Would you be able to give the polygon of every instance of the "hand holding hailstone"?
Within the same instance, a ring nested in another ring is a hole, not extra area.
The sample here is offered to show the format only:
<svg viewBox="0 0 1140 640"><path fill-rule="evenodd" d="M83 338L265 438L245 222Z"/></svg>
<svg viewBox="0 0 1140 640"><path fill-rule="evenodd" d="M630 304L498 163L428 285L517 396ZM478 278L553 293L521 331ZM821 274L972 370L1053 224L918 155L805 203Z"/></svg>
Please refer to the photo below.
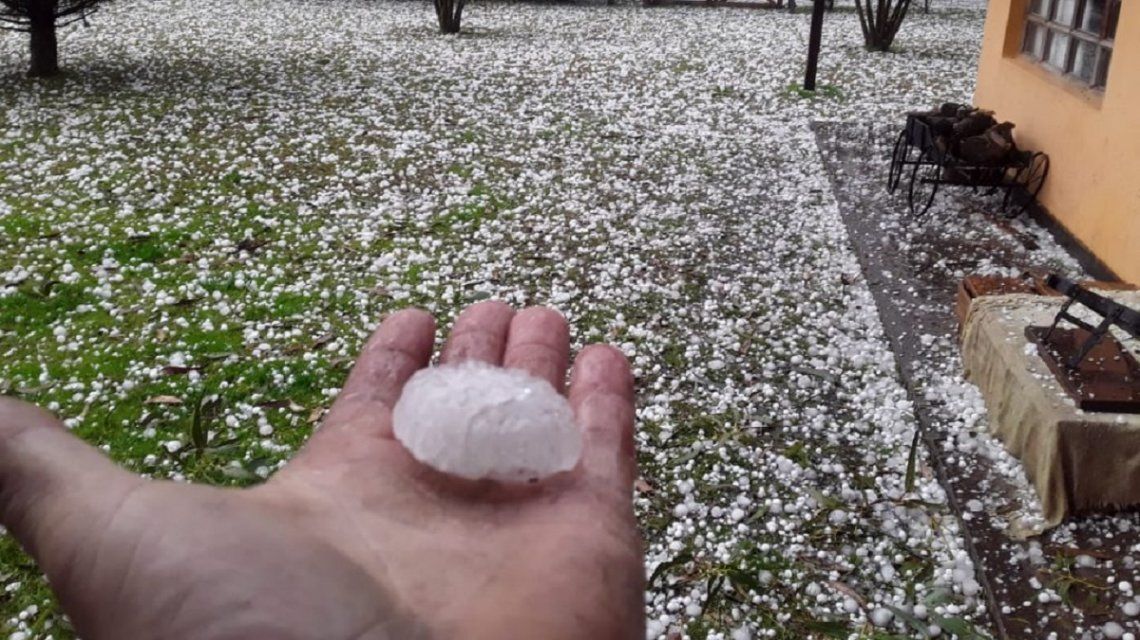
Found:
<svg viewBox="0 0 1140 640"><path fill-rule="evenodd" d="M468 308L458 317L436 369L427 369L434 343L435 322L425 311L407 310L390 315L371 337L321 426L290 463L261 486L240 490L146 480L124 470L68 432L54 416L22 402L0 396L0 521L39 563L79 635L86 639L234 640L248 638L347 640L403 638L644 638L642 549L632 511L633 455L633 387L628 363L617 349L587 346L576 358L567 395L562 397L569 357L568 325L558 313L537 307L516 313L501 302L484 302Z"/></svg>

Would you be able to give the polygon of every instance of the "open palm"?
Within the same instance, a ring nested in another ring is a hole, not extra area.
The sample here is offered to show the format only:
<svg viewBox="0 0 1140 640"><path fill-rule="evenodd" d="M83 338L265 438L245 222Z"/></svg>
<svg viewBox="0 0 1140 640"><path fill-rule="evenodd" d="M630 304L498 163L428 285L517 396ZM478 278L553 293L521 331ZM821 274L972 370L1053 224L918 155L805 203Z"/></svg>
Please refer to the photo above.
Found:
<svg viewBox="0 0 1140 640"><path fill-rule="evenodd" d="M392 436L391 410L409 376L430 362L436 325L428 313L409 309L390 316L370 339L324 423L293 461L261 487L238 490L140 480L67 432L54 417L30 405L0 397L0 520L38 561L79 633L86 639L196 639L553 638L643 638L643 573L641 548L631 508L631 487L634 477L632 380L626 359L612 347L594 346L582 350L575 363L568 395L584 438L583 458L574 470L528 486L462 481L435 472L416 462ZM535 308L516 313L502 303L488 302L469 307L458 319L441 357L445 363L473 359L526 370L563 389L569 350L567 323L556 312Z"/></svg>

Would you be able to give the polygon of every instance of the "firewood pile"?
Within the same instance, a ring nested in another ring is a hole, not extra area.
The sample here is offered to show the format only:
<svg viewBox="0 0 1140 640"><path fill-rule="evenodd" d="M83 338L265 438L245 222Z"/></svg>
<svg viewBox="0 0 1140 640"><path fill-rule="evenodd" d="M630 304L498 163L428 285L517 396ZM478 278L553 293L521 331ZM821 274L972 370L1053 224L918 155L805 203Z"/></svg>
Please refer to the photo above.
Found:
<svg viewBox="0 0 1140 640"><path fill-rule="evenodd" d="M955 103L946 103L936 110L913 114L930 126L933 137L933 142L941 152L948 153L968 163L985 164L1001 164L1016 160L1023 154L1018 149L1012 136L1013 122L998 122L993 116L993 112Z"/></svg>

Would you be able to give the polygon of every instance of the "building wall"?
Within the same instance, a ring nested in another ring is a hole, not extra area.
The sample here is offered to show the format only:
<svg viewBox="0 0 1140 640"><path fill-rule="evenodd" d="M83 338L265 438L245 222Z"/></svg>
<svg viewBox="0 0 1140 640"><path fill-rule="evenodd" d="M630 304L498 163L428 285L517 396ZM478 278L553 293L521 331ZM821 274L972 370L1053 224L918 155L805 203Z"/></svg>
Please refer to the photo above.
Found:
<svg viewBox="0 0 1140 640"><path fill-rule="evenodd" d="M1051 171L1039 199L1053 216L1122 279L1140 284L1140 3L1134 0L1122 2L1111 62L1104 92L1093 91L1044 68L1019 54L1027 0L989 0L974 104L995 111L997 119L1012 121L1016 126L1014 133L1020 147L1044 151L1050 155Z"/></svg>

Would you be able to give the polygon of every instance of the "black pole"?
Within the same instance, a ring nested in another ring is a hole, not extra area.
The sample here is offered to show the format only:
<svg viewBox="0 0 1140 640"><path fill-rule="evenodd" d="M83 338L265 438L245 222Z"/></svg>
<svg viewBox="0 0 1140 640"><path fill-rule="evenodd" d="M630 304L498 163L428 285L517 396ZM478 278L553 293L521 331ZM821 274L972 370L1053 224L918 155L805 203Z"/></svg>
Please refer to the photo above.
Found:
<svg viewBox="0 0 1140 640"><path fill-rule="evenodd" d="M822 27L826 5L826 0L814 0L812 13L806 73L803 87L805 91L814 91L816 87L816 80L819 52L821 44Z"/></svg>

